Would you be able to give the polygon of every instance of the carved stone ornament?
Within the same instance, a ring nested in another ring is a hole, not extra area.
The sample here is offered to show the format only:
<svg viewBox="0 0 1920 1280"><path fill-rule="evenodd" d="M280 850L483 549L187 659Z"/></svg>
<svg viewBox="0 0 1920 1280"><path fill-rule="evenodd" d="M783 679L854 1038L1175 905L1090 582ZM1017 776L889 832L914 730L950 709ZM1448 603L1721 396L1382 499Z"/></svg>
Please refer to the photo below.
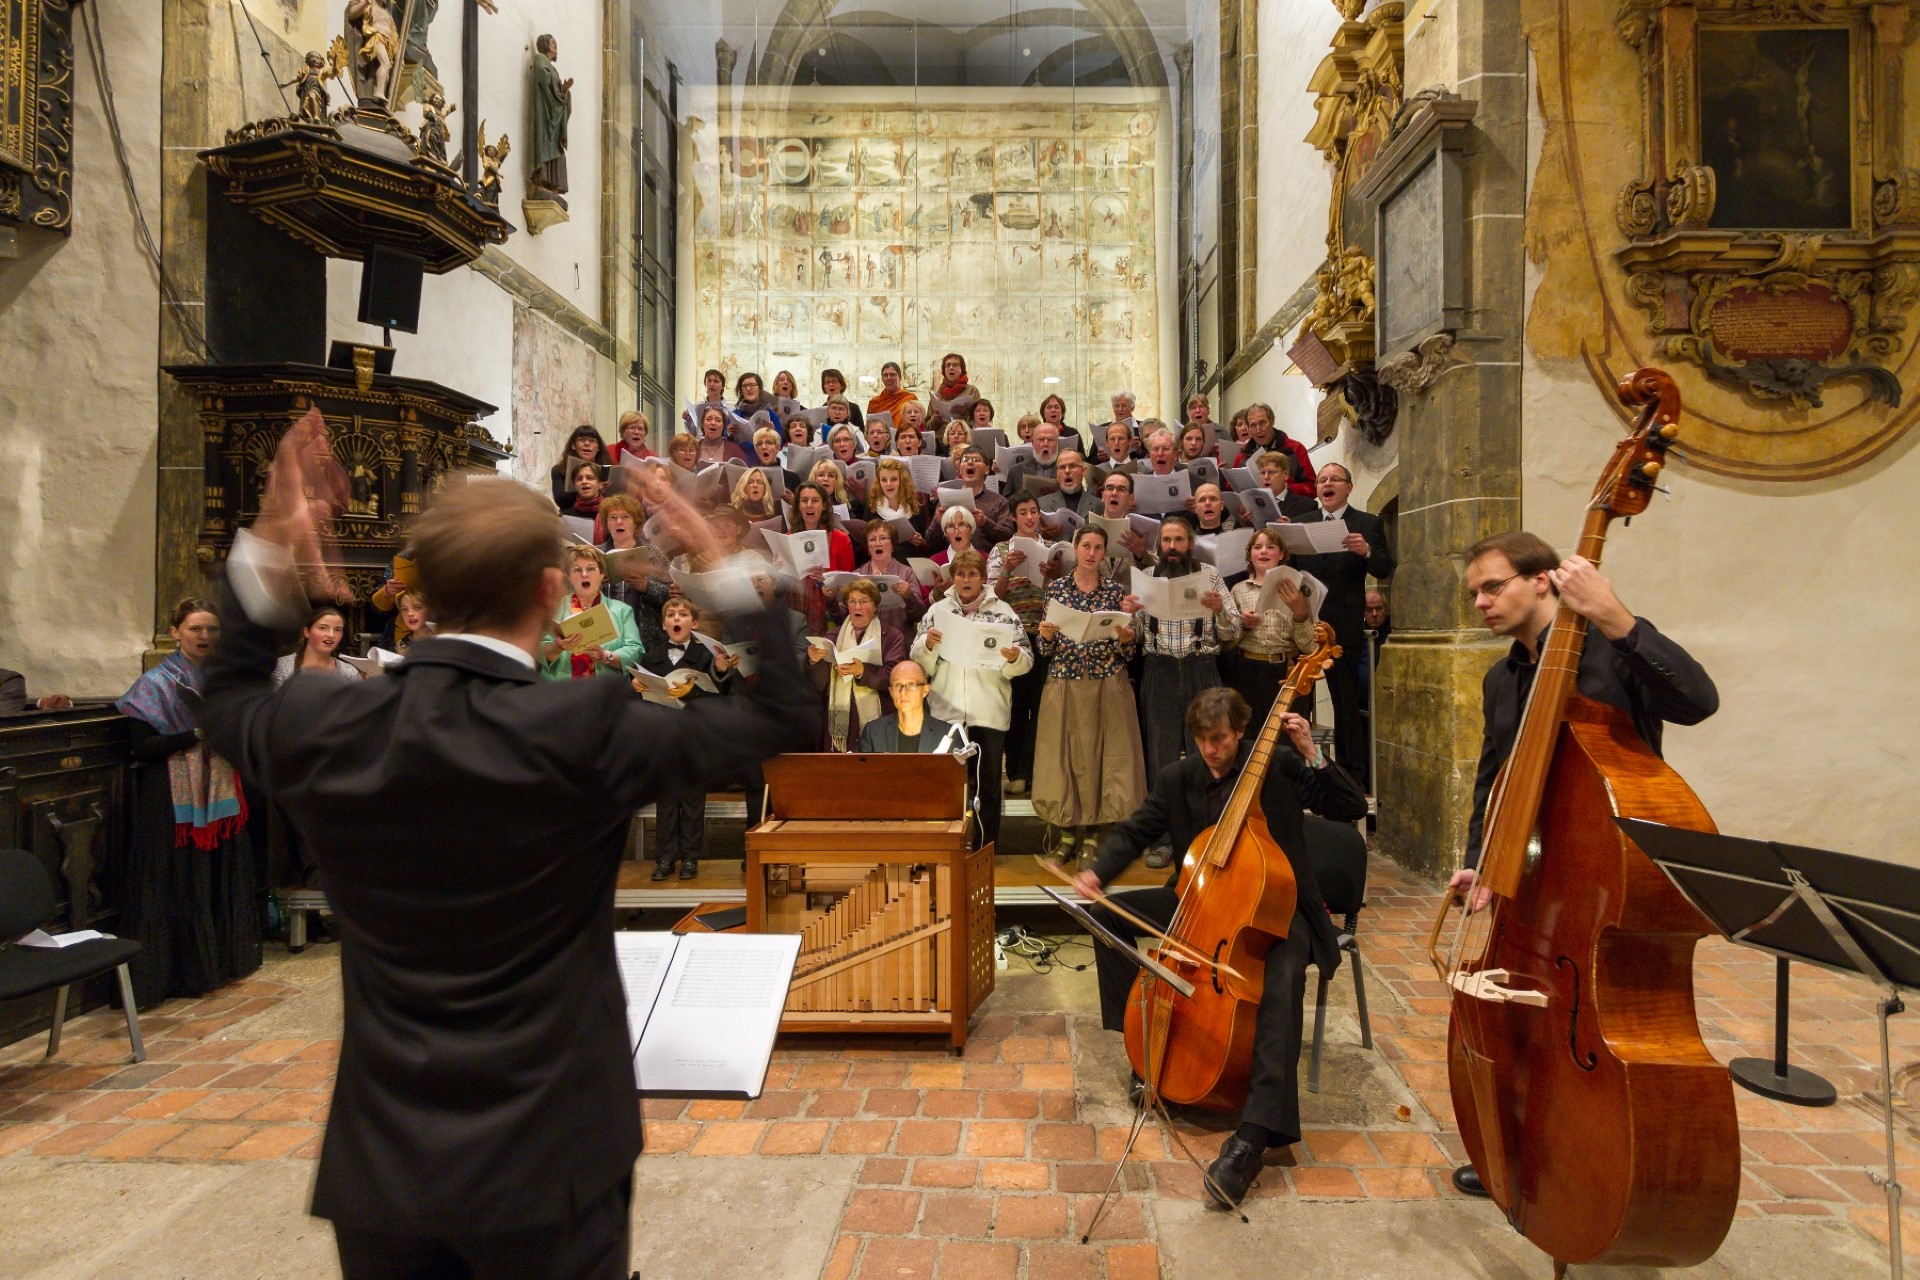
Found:
<svg viewBox="0 0 1920 1280"><path fill-rule="evenodd" d="M1826 384L1852 379L1867 399L1898 406L1902 387L1888 363L1906 344L1904 307L1881 298L1883 287L1898 290L1920 260L1920 194L1901 120L1903 47L1908 41L1909 6L1869 0L1627 0L1614 27L1639 56L1643 110L1642 174L1620 188L1614 218L1627 243L1614 254L1627 279L1627 297L1647 312L1662 355L1692 361L1716 379L1759 398L1819 408Z"/></svg>
<svg viewBox="0 0 1920 1280"><path fill-rule="evenodd" d="M0 7L0 222L40 227L66 234L71 230L74 56L72 0L6 0Z"/></svg>
<svg viewBox="0 0 1920 1280"><path fill-rule="evenodd" d="M1401 352L1379 362L1376 371L1378 381L1402 395L1419 394L1429 389L1441 374L1452 368L1465 367L1469 362L1454 356L1455 339L1452 333L1442 332L1425 339L1412 351Z"/></svg>
<svg viewBox="0 0 1920 1280"><path fill-rule="evenodd" d="M1344 20L1307 87L1315 96L1315 124L1304 139L1322 151L1333 170L1326 239L1327 257L1316 277L1316 295L1293 344L1295 363L1323 389L1337 388L1356 371L1370 381L1375 348L1376 263L1362 247L1371 241L1370 210L1350 197L1389 140L1405 104L1403 31L1404 3L1379 4L1361 20L1363 5L1355 0L1335 0ZM1361 429L1392 430L1392 409L1389 405L1383 426L1377 418ZM1381 399L1364 390L1361 397L1375 407Z"/></svg>

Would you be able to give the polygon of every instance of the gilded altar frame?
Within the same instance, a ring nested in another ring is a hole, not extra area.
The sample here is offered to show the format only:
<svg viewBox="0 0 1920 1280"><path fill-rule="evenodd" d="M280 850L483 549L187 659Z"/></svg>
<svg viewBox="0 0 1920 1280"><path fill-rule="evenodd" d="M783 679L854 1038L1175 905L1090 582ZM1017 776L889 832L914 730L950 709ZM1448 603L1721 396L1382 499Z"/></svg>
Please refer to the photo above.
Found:
<svg viewBox="0 0 1920 1280"><path fill-rule="evenodd" d="M36 226L66 234L71 230L74 56L72 0L0 0L0 222Z"/></svg>
<svg viewBox="0 0 1920 1280"><path fill-rule="evenodd" d="M1617 16L1616 31L1638 55L1641 75L1641 172L1617 193L1614 218L1627 243L1616 253L1632 301L1646 311L1661 354L1691 362L1758 399L1819 408L1824 383L1857 379L1866 397L1898 406L1903 388L1887 365L1910 339L1905 314L1920 294L1920 181L1903 124L1903 54L1913 14L1907 0L1628 0ZM1726 86L1733 55L1764 63L1785 92L1765 95L1766 112L1794 115L1779 137L1747 127L1759 116L1726 106L1742 91ZM1771 201L1754 199L1762 165L1769 163L1784 180ZM1751 225L1769 210L1781 225Z"/></svg>

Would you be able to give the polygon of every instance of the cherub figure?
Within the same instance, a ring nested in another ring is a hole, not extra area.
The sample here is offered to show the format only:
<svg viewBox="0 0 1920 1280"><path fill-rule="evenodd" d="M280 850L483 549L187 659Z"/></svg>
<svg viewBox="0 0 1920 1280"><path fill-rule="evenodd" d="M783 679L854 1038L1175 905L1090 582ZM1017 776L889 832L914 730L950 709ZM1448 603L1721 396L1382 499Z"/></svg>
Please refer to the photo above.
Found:
<svg viewBox="0 0 1920 1280"><path fill-rule="evenodd" d="M488 143L485 138L486 123L483 119L477 132L477 141L481 148L480 159L480 176L478 194L485 203L497 206L501 198L503 181L502 168L511 148L509 137L504 131L494 143Z"/></svg>
<svg viewBox="0 0 1920 1280"><path fill-rule="evenodd" d="M338 77L341 73L346 52L344 41L337 38L330 53L334 55L332 60L314 50L306 54L303 67L293 80L280 84L281 88L296 87L296 95L299 103L298 117L305 122L322 123L326 121L330 103L327 81Z"/></svg>

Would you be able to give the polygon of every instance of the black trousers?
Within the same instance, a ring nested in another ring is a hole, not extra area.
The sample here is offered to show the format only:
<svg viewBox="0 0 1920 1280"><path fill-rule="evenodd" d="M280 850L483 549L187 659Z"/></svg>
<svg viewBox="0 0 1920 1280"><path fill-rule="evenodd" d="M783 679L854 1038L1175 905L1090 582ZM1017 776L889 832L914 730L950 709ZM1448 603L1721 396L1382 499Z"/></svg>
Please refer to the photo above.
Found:
<svg viewBox="0 0 1920 1280"><path fill-rule="evenodd" d="M1008 731L975 726L967 729L969 739L980 748L972 763L975 773L975 794L980 820L982 844L997 842L1003 809L1002 765Z"/></svg>
<svg viewBox="0 0 1920 1280"><path fill-rule="evenodd" d="M1298 1066L1303 1042L1304 992L1311 955L1307 923L1296 911L1287 939L1276 941L1267 954L1262 998L1257 1012L1248 1096L1240 1121L1257 1124L1278 1133L1283 1144L1300 1141ZM1128 959L1096 941L1095 953L1103 1028L1123 1031L1126 1006L1138 969ZM1111 896L1137 917L1160 926L1170 921L1179 902L1176 890L1164 887L1117 892ZM1101 922L1124 938L1137 939L1141 930L1099 905L1090 910Z"/></svg>
<svg viewBox="0 0 1920 1280"><path fill-rule="evenodd" d="M1364 788L1370 788L1368 742L1364 719L1365 697L1355 664L1342 660L1334 663L1327 671L1326 678L1334 715L1334 756ZM1348 645L1343 639L1342 644L1346 652L1357 653L1364 640L1363 635L1358 644Z"/></svg>
<svg viewBox="0 0 1920 1280"><path fill-rule="evenodd" d="M1184 723L1188 706L1198 693L1222 684L1214 655L1198 654L1178 658L1155 654L1146 654L1138 700L1142 715L1147 778L1150 784L1164 767L1178 761L1192 749L1192 741Z"/></svg>
<svg viewBox="0 0 1920 1280"><path fill-rule="evenodd" d="M704 848L706 792L702 787L660 796L656 802L656 821L655 836L656 862L667 863L678 861L697 862Z"/></svg>
<svg viewBox="0 0 1920 1280"><path fill-rule="evenodd" d="M1032 780L1039 709L1050 659L1038 653L1036 644L1033 665L1029 671L1013 680L1011 718L1006 741L1006 774L1008 779L1031 785Z"/></svg>
<svg viewBox="0 0 1920 1280"><path fill-rule="evenodd" d="M365 1229L334 1223L343 1280L627 1280L630 1275L630 1211L632 1183L629 1176L585 1208L573 1222L539 1229L503 1234L469 1234L456 1238Z"/></svg>

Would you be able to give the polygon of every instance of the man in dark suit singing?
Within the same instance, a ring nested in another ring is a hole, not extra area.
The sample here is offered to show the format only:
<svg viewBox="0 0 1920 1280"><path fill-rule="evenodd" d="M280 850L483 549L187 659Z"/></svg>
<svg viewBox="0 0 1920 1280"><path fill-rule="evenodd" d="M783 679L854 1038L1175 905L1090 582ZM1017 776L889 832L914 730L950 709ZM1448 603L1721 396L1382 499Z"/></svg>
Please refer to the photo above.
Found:
<svg viewBox="0 0 1920 1280"><path fill-rule="evenodd" d="M746 693L671 710L642 703L622 681L541 681L533 662L566 588L555 516L547 500L510 481L475 481L446 495L413 526L411 542L436 635L411 647L405 662L351 689L297 675L276 692L269 678L281 631L304 613L292 568L325 562L306 494L338 491L324 427L315 413L290 430L272 467L267 510L231 553L222 644L209 662L203 726L209 744L272 793L312 851L341 932L345 1019L339 1069L311 1209L333 1223L346 1280L626 1278L632 1169L642 1144L622 988L613 948L615 879L632 813L660 794L734 776L766 756L807 747L819 716L779 614L766 612L744 572L730 571L726 603L761 637L760 681ZM675 534L699 554L715 550L705 524L678 499L667 506Z"/></svg>
<svg viewBox="0 0 1920 1280"><path fill-rule="evenodd" d="M1285 741L1274 750L1260 793L1260 809L1269 831L1291 865L1297 888L1296 910L1286 936L1267 951L1261 999L1255 1017L1252 1069L1240 1124L1208 1169L1208 1194L1230 1206L1239 1204L1260 1170L1265 1149L1301 1140L1297 1072L1302 1043L1305 973L1310 962L1326 975L1337 967L1341 954L1305 845L1303 809L1309 808L1334 821L1353 822L1365 816L1366 800L1350 776L1323 760L1304 718L1285 713ZM1135 814L1112 829L1093 866L1076 880L1084 897L1095 897L1149 847L1167 840L1182 855L1200 833L1219 822L1254 748L1245 738L1251 708L1237 691L1219 686L1199 693L1185 712L1185 732L1199 750L1159 770L1146 800ZM1121 1031L1136 969L1123 956L1102 945L1095 951L1103 1028ZM1176 870L1165 886L1111 894L1115 902L1146 923L1165 929L1179 905ZM1103 904L1091 910L1106 926L1125 937L1137 938L1142 931Z"/></svg>
<svg viewBox="0 0 1920 1280"><path fill-rule="evenodd" d="M1344 520L1348 531L1341 552L1295 557L1294 567L1319 579L1328 588L1318 616L1332 626L1344 655L1328 669L1327 683L1334 710L1335 760L1370 787L1367 739L1363 717L1364 693L1358 676L1364 643L1366 582L1369 575L1384 582L1392 575L1396 563L1388 547L1384 526L1378 516L1348 505L1353 486L1349 471L1337 462L1321 466L1316 482L1320 512L1303 519Z"/></svg>

